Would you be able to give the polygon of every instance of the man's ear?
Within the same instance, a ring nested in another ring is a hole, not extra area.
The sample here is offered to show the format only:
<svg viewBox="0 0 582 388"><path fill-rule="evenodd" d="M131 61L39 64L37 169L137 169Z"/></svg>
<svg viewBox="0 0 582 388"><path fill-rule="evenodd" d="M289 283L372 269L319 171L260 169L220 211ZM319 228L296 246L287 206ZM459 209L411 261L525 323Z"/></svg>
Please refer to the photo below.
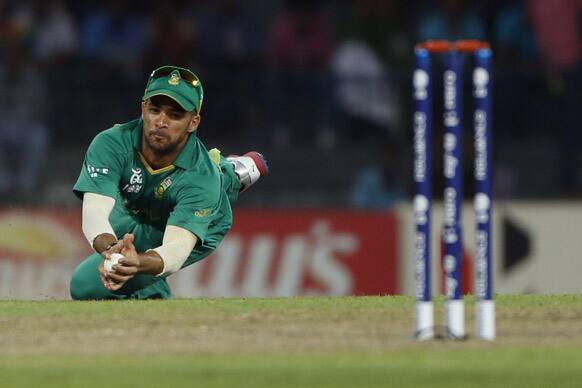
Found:
<svg viewBox="0 0 582 388"><path fill-rule="evenodd" d="M192 133L196 131L200 123L201 117L200 119L200 115L196 113L196 114L193 115L191 119L189 128L188 128L187 132Z"/></svg>
<svg viewBox="0 0 582 388"><path fill-rule="evenodd" d="M147 102L143 101L141 103L141 118L143 121L144 117L144 116L146 108L146 103Z"/></svg>

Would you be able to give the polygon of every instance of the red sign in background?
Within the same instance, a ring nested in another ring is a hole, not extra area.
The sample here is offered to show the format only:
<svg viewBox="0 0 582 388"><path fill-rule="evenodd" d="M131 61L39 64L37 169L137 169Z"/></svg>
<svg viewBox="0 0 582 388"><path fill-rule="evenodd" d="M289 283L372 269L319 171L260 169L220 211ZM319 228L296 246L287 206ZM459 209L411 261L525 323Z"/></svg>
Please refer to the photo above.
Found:
<svg viewBox="0 0 582 388"><path fill-rule="evenodd" d="M212 296L217 295L282 296L303 295L364 295L395 294L399 292L398 253L398 232L396 215L390 213L302 210L239 210L235 212L233 228L214 255L197 264L196 273L191 280L196 283L196 289L204 295Z"/></svg>
<svg viewBox="0 0 582 388"><path fill-rule="evenodd" d="M0 210L0 299L22 299L69 298L69 282L73 268L91 252L90 246L83 236L81 229L81 209L26 209L9 208Z"/></svg>
<svg viewBox="0 0 582 388"><path fill-rule="evenodd" d="M234 227L213 255L169 277L176 297L215 296L287 296L310 295L364 295L395 294L399 292L398 256L399 252L397 219L393 213L377 213L306 210L235 210ZM0 298L23 299L68 298L68 283L73 269L91 250L81 231L81 209L60 210L50 209L5 209L0 212Z"/></svg>

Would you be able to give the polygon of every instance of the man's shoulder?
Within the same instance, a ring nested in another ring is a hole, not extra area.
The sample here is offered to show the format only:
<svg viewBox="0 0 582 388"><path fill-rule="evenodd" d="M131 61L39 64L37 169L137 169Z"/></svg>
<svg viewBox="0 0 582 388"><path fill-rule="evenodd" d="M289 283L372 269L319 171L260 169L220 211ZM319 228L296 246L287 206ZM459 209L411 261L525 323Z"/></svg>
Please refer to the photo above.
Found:
<svg viewBox="0 0 582 388"><path fill-rule="evenodd" d="M131 136L134 132L136 130L141 126L141 119L137 119L124 123L116 123L111 127L99 133L98 135L110 137L117 137L121 139L127 138L131 138Z"/></svg>
<svg viewBox="0 0 582 388"><path fill-rule="evenodd" d="M213 151L218 151L218 157L209 152L200 139L194 138L186 147L184 151L186 153L181 155L176 162L177 165L185 169L187 174L208 177L212 179L220 179L219 167L220 159L220 153L217 149Z"/></svg>
<svg viewBox="0 0 582 388"><path fill-rule="evenodd" d="M131 146L133 141L133 137L134 131L138 129L141 124L141 120L137 119L126 123L115 124L111 127L100 132L95 136L94 141L100 144L105 143L112 143L118 145L124 145Z"/></svg>
<svg viewBox="0 0 582 388"><path fill-rule="evenodd" d="M195 164L191 170L194 173L200 176L206 177L210 185L211 184L219 184L221 179L220 164L220 155L216 160L209 152L200 142L199 154Z"/></svg>
<svg viewBox="0 0 582 388"><path fill-rule="evenodd" d="M188 188L209 190L213 192L220 190L221 182L221 177L220 168L217 162L213 160L206 148L200 143L198 149L198 151L191 165L185 172L185 179L182 180Z"/></svg>

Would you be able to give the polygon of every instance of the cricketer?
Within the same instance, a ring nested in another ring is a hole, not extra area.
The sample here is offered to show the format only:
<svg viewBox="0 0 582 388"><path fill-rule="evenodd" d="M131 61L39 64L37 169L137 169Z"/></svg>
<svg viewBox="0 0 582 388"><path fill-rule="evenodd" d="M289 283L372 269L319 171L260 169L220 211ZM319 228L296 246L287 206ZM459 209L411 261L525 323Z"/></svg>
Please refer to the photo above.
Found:
<svg viewBox="0 0 582 388"><path fill-rule="evenodd" d="M95 252L83 260L75 269L70 284L71 297L76 300L125 299L166 299L172 296L166 277L206 257L215 250L230 229L232 222L231 203L237 199L238 195L268 173L267 163L260 153L252 151L242 156L222 157L217 149L208 151L197 135L203 99L203 87L197 76L188 69L172 66L164 66L153 71L148 80L142 100L140 118L123 124L118 124L98 134L89 145L81 171L73 190L76 196L82 199L82 231ZM104 260L110 260L120 254L122 258L107 271L104 266Z"/></svg>

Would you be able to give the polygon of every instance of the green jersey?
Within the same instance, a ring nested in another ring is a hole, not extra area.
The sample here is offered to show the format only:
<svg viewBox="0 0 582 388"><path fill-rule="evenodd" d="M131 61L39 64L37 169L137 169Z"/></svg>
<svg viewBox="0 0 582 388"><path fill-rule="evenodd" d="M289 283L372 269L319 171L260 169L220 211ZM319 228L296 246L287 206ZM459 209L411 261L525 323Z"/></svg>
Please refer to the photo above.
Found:
<svg viewBox="0 0 582 388"><path fill-rule="evenodd" d="M140 153L142 136L142 120L135 120L121 125L117 125L98 134L91 143L86 154L82 170L73 190L80 199L86 191L103 195L116 199L116 205L110 217L110 221L118 237L137 229L141 232L136 237L136 248L143 250L160 246L166 225L173 225L189 230L198 237L198 243L193 252L184 265L188 265L204 257L218 246L232 225L232 213L229 200L225 191L223 174L217 162L212 160L207 150L195 134L191 134L185 146L172 165L156 170L151 167Z"/></svg>

